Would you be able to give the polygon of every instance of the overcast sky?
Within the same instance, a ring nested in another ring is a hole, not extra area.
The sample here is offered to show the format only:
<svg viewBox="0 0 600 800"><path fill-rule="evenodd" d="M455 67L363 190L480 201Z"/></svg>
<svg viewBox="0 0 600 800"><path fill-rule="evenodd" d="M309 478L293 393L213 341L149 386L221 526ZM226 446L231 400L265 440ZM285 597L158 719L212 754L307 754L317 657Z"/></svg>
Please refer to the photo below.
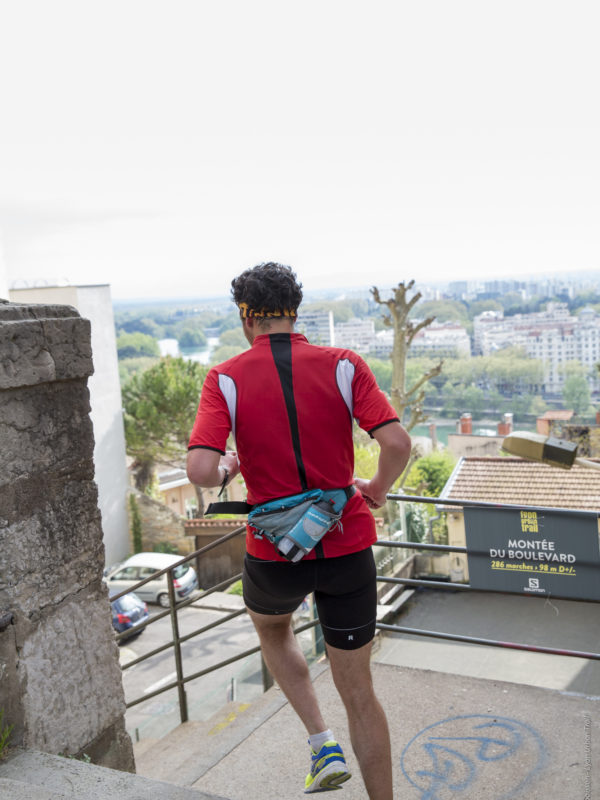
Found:
<svg viewBox="0 0 600 800"><path fill-rule="evenodd" d="M437 0L381 2L253 0L224 2L133 0L8 0L0 5L0 235L9 282L21 285L66 279L73 283L111 283L113 298L226 295L232 277L248 266L270 259L292 264L308 289L342 286L390 285L406 278L424 281L600 268L600 106L598 94L600 6L596 0L560 2L549 0Z"/></svg>

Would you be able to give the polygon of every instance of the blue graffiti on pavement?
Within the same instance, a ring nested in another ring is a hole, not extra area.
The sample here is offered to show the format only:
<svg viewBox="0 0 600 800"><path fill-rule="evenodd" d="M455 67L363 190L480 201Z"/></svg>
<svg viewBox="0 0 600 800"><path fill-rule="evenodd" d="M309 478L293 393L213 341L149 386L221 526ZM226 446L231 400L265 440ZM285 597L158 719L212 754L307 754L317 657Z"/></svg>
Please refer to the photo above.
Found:
<svg viewBox="0 0 600 800"><path fill-rule="evenodd" d="M401 762L403 772L408 781L421 792L420 800L450 800L457 797L468 797L463 793L485 790L486 800L510 800L545 766L547 756L544 743L539 733L528 724L512 719L490 715L464 715L446 719L430 725L414 737L404 749Z"/></svg>

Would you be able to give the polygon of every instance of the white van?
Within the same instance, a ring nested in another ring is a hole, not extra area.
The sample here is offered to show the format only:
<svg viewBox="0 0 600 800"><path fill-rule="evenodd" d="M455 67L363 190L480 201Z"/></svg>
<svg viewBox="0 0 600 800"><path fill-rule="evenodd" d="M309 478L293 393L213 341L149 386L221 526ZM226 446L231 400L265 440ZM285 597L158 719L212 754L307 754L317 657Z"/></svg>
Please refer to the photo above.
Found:
<svg viewBox="0 0 600 800"><path fill-rule="evenodd" d="M182 556L151 552L142 552L132 556L122 563L110 569L105 578L111 597L159 571L168 567L181 560ZM147 602L157 603L163 607L169 607L168 581L168 573L161 576L136 589L136 595ZM174 569L174 584L176 599L180 600L186 597L194 590L198 588L198 579L195 571L187 562Z"/></svg>

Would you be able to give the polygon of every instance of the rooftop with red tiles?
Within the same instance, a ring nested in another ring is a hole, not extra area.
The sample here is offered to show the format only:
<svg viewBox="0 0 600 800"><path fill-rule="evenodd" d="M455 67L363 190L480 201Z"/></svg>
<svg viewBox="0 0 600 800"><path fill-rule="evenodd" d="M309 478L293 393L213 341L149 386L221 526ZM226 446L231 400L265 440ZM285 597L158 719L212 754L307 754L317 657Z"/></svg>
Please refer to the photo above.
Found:
<svg viewBox="0 0 600 800"><path fill-rule="evenodd" d="M488 502L576 509L600 512L600 470L575 464L571 469L565 470L545 464L513 457L464 457L457 464L441 495L442 498L453 499L478 500Z"/></svg>
<svg viewBox="0 0 600 800"><path fill-rule="evenodd" d="M574 410L548 410L541 415L538 419L550 420L557 421L569 421L574 415Z"/></svg>

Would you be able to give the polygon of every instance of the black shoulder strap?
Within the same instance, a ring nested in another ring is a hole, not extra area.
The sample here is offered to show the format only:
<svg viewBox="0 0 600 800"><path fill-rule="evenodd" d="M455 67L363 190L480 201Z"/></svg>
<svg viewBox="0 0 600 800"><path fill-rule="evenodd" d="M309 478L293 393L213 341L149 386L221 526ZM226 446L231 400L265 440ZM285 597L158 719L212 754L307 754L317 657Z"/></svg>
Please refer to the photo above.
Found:
<svg viewBox="0 0 600 800"><path fill-rule="evenodd" d="M224 501L210 503L205 512L206 515L233 514L246 515L255 507L245 501ZM348 499L357 491L353 484L343 489Z"/></svg>
<svg viewBox="0 0 600 800"><path fill-rule="evenodd" d="M232 514L247 515L252 510L253 506L245 501L226 501L222 502L211 502L205 512L206 515Z"/></svg>

